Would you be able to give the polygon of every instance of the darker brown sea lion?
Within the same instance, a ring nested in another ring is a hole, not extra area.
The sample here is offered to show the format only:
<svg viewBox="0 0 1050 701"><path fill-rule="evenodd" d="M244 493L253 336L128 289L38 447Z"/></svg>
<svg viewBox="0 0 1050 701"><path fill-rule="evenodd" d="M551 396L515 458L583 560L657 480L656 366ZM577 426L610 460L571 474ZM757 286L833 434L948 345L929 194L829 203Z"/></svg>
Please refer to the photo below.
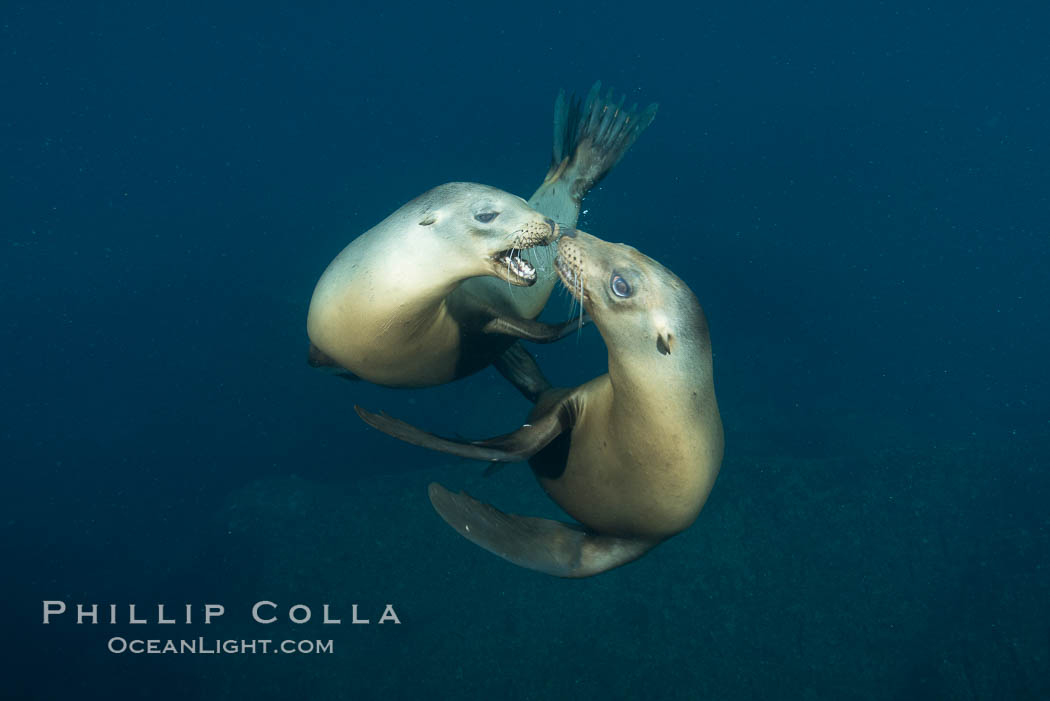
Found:
<svg viewBox="0 0 1050 701"><path fill-rule="evenodd" d="M719 470L723 453L723 432L713 384L711 348L705 314L690 289L668 269L629 246L609 243L581 232L571 238L561 238L556 266L560 276L593 319L608 348L608 373L572 389L544 387L524 425L510 434L470 444L437 437L395 419L356 408L365 422L410 443L469 458L494 462L528 461L544 490L580 525L506 514L463 493L454 494L434 482L429 489L431 501L441 516L465 538L518 565L562 577L587 577L632 561L692 524L706 501Z"/></svg>

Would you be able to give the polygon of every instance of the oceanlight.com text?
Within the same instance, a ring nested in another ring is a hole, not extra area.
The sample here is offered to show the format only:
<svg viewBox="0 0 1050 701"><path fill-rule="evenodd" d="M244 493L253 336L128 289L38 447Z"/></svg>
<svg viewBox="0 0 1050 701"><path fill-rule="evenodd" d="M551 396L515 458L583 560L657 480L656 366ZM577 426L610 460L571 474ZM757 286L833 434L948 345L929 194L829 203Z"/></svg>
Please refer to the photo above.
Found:
<svg viewBox="0 0 1050 701"><path fill-rule="evenodd" d="M333 640L288 640L276 641L268 639L255 639L251 640L239 639L217 639L200 637L191 639L128 639L118 636L108 639L107 648L112 654L225 654L229 655L244 654L332 654L334 650Z"/></svg>

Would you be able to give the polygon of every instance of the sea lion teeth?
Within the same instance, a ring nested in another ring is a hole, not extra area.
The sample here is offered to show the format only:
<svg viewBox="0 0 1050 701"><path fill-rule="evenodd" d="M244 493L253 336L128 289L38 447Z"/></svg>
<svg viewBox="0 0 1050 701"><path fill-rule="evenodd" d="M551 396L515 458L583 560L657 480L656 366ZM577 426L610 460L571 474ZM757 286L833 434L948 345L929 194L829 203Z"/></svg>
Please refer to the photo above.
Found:
<svg viewBox="0 0 1050 701"><path fill-rule="evenodd" d="M516 249L501 257L502 262L510 268L515 274L524 279L528 280L532 280L536 278L536 271L533 265L527 260L521 257L520 251Z"/></svg>

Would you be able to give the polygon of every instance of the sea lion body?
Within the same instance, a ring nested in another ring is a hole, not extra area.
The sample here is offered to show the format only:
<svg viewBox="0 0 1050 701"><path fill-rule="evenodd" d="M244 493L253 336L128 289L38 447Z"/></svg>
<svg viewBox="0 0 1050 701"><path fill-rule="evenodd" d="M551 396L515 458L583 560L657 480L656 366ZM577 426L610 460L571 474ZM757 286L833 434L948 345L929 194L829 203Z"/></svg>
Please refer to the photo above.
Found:
<svg viewBox="0 0 1050 701"><path fill-rule="evenodd" d="M611 535L660 539L685 530L697 517L717 474L716 470L699 470L697 466L717 462L711 456L701 460L696 457L718 450L704 430L697 430L697 421L688 420L678 411L668 411L658 406L625 408L623 387L616 391L607 374L578 387L574 393L581 414L573 428L569 451L562 474L555 478L545 476L546 457L542 453L530 460L538 480L550 497L567 513L594 532Z"/></svg>
<svg viewBox="0 0 1050 701"><path fill-rule="evenodd" d="M691 525L704 505L720 468L724 448L722 424L714 391L710 340L704 312L688 287L668 269L629 246L609 243L580 232L558 242L557 273L590 315L606 343L609 356L609 372L575 388L549 388L539 394L537 404L520 430L497 438L466 444L435 437L400 421L357 409L366 422L396 437L429 448L490 462L511 462L527 459L543 488L583 528L554 521L506 514L465 494L452 494L436 483L430 486L431 501L442 517L465 537L516 564L559 576L583 578L629 562Z"/></svg>

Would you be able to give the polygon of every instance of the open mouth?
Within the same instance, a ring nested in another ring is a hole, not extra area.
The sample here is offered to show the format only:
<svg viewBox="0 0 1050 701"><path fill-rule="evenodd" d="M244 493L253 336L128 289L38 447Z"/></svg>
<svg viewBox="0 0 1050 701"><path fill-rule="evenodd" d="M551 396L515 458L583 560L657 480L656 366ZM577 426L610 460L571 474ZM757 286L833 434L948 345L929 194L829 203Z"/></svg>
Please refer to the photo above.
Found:
<svg viewBox="0 0 1050 701"><path fill-rule="evenodd" d="M536 282L537 276L535 266L522 256L522 248L513 248L498 253L493 257L497 264L507 276L507 280L513 284L524 286L530 286Z"/></svg>
<svg viewBox="0 0 1050 701"><path fill-rule="evenodd" d="M541 222L532 222L513 233L509 242L511 247L498 252L491 257L495 275L516 286L533 286L537 281L537 271L533 263L522 256L523 251L535 248L550 250L548 246L558 239L561 233L557 224L549 218Z"/></svg>

